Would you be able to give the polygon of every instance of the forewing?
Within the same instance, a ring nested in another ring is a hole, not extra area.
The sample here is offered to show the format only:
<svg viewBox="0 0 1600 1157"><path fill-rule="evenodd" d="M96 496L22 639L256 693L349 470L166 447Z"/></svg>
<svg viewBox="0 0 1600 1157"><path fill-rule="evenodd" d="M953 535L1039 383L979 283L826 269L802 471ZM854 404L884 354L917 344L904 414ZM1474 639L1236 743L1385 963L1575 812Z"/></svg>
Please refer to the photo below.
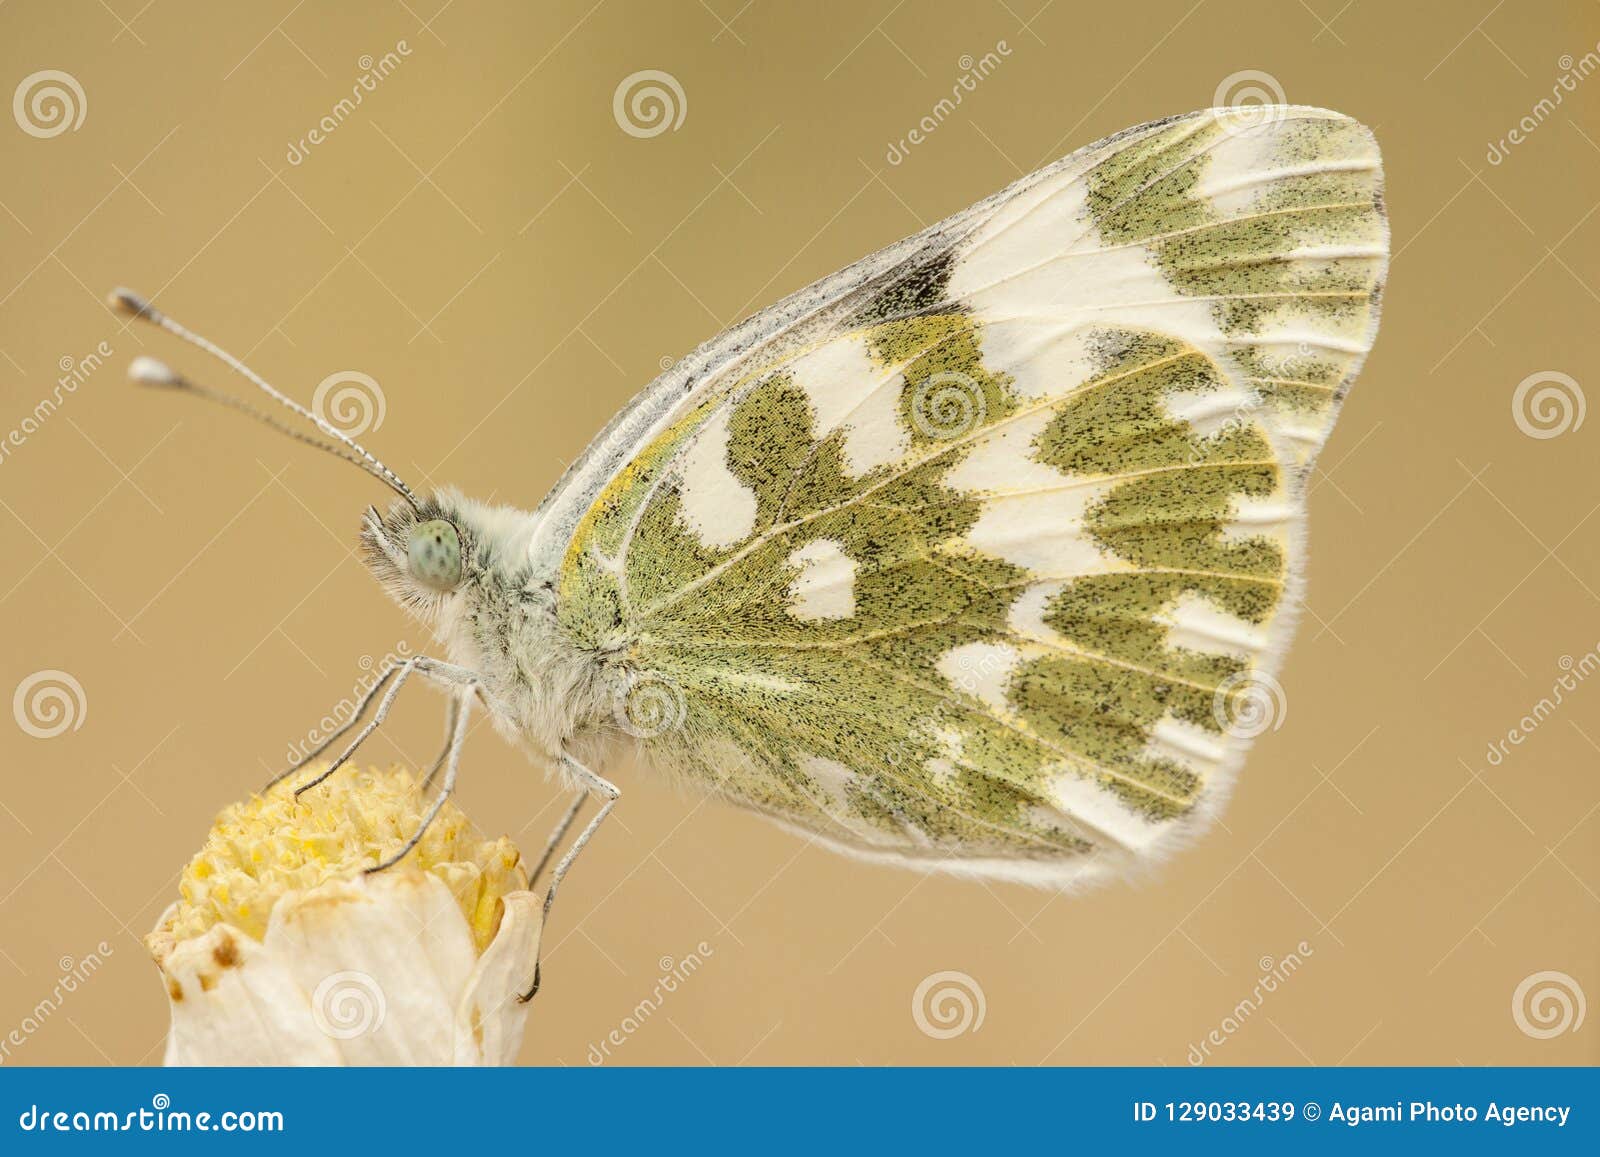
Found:
<svg viewBox="0 0 1600 1157"><path fill-rule="evenodd" d="M1306 476L1374 335L1387 250L1378 150L1365 127L1321 109L1204 111L1119 134L1023 181L821 291L653 416L648 438L610 477L577 523L560 568L560 617L575 639L613 657L620 725L640 736L654 762L849 849L958 870L1058 883L1147 858L1212 814L1277 693L1271 676L1292 627L1303 564ZM670 726L629 721L630 693L671 690Z"/></svg>

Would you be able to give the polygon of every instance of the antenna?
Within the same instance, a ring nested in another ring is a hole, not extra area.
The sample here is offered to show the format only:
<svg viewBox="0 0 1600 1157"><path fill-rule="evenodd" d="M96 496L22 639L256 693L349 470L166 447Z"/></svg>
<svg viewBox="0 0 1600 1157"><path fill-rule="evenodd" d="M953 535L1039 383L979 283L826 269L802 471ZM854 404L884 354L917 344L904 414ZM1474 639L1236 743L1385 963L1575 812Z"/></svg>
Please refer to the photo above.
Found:
<svg viewBox="0 0 1600 1157"><path fill-rule="evenodd" d="M248 414L284 434L338 456L378 478L420 511L418 498L396 474L352 438L322 417L276 389L233 355L159 311L148 300L130 290L118 287L109 296L109 303L120 312L152 324L211 355L280 404L315 425L331 442L326 442L292 428L238 398L194 384L154 358L138 357L129 366L129 377L143 384L181 389Z"/></svg>
<svg viewBox="0 0 1600 1157"><path fill-rule="evenodd" d="M190 381L164 363L147 356L139 356L128 367L128 378L139 384L185 391L207 400L242 412L286 436L317 448L365 469L365 462L340 447L296 429L241 399Z"/></svg>

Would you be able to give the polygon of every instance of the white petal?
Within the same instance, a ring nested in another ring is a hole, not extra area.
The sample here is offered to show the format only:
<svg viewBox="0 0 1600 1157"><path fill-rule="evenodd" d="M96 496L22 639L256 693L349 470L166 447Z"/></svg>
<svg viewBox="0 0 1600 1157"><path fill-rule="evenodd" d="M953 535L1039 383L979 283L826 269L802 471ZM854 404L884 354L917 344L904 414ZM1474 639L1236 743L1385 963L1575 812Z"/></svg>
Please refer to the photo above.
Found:
<svg viewBox="0 0 1600 1157"><path fill-rule="evenodd" d="M519 998L532 987L538 956L543 914L543 901L531 891L506 894L500 929L478 962L456 1014L457 1064L509 1065L514 1063L521 1044L528 1008ZM464 1051L476 1056L476 1060L461 1060Z"/></svg>
<svg viewBox="0 0 1600 1157"><path fill-rule="evenodd" d="M430 873L388 873L358 881L338 882L281 899L270 920L264 943L269 952L280 954L309 1000L320 1029L337 1041L346 1063L357 1065L447 1065L455 1063L454 1008L476 961L468 926L448 888Z"/></svg>
<svg viewBox="0 0 1600 1157"><path fill-rule="evenodd" d="M218 925L202 936L179 943L163 963L171 1006L171 1024L165 1060L166 1065L337 1065L343 1063L338 1043L317 1029L307 998L284 964L263 946L227 925Z"/></svg>

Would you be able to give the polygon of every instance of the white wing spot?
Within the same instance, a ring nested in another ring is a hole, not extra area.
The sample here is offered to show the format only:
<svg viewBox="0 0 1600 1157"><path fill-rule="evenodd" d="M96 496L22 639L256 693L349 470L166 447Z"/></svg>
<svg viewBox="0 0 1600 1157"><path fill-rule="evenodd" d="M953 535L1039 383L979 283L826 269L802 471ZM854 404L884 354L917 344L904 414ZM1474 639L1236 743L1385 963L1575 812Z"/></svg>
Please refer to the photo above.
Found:
<svg viewBox="0 0 1600 1157"><path fill-rule="evenodd" d="M820 803L835 822L866 843L891 847L898 841L893 835L878 828L861 816L851 798L851 791L870 787L870 780L864 782L853 769L837 761L802 752L799 762L800 769L812 780L825 797ZM910 829L902 825L909 835Z"/></svg>
<svg viewBox="0 0 1600 1157"><path fill-rule="evenodd" d="M1120 801L1115 794L1077 772L1063 769L1048 782L1047 792L1050 802L1063 813L1105 833L1128 848L1138 851L1147 849L1157 842L1168 830L1165 824L1152 822Z"/></svg>
<svg viewBox="0 0 1600 1157"><path fill-rule="evenodd" d="M1085 530L1085 510L1099 495L1094 489L1073 489L1051 493L1026 495L986 501L966 540L974 548L1022 567L1035 574L1066 577L1116 572L1127 568L1125 564L1109 557Z"/></svg>
<svg viewBox="0 0 1600 1157"><path fill-rule="evenodd" d="M1025 317L990 320L983 330L986 364L1010 377L1010 390L1021 398L1036 399L1059 397L1092 381L1101 371L1102 360L1094 349L1094 329L1030 315Z"/></svg>
<svg viewBox="0 0 1600 1157"><path fill-rule="evenodd" d="M1245 497L1235 499L1230 519L1224 526L1220 537L1223 542L1244 541L1267 536L1278 542L1281 547L1288 547L1290 529L1300 514L1292 500L1281 495L1264 498Z"/></svg>
<svg viewBox="0 0 1600 1157"><path fill-rule="evenodd" d="M839 762L806 753L801 760L801 768L822 790L833 804L843 807L848 805L848 791L854 779L854 771Z"/></svg>
<svg viewBox="0 0 1600 1157"><path fill-rule="evenodd" d="M1067 587L1066 581L1046 581L1031 585L1023 589L1014 600L1008 612L1008 624L1012 630L1024 637L1052 641L1059 639L1059 633L1044 620L1051 601Z"/></svg>
<svg viewBox="0 0 1600 1157"><path fill-rule="evenodd" d="M979 516L964 538L971 547L1037 573L1064 577L1126 568L1107 554L1086 531L1086 510L1103 496L1109 486L1087 479L1080 481L1036 459L1035 442L1054 415L1043 411L1013 422L977 441L969 455L945 475L946 486L984 497Z"/></svg>
<svg viewBox="0 0 1600 1157"><path fill-rule="evenodd" d="M955 647L941 656L936 668L955 689L1002 710L1009 710L1006 691L1011 675L1021 660L1021 652L1009 645L984 642L972 642Z"/></svg>
<svg viewBox="0 0 1600 1157"><path fill-rule="evenodd" d="M1194 772L1210 771L1220 766L1226 754L1226 749L1215 734L1200 726L1178 718L1168 711L1154 724L1142 756L1148 760L1171 760Z"/></svg>
<svg viewBox="0 0 1600 1157"><path fill-rule="evenodd" d="M1174 290L1149 247L1137 244L1106 247L1090 219L1085 218L1072 227L1082 238L1080 251L1062 253L1058 238L1041 229L1047 221L1042 217L1022 222L1012 234L994 239L992 223L976 235L951 274L950 295L967 300L976 321L986 329L1010 320L1044 315L1060 334L1068 335L1058 348L1042 347L1039 352L1069 367L1081 364L1083 345L1071 337L1073 331L1090 328L1149 329L1157 323L1161 332L1220 360L1224 339L1210 303L1187 299ZM1070 389L1077 370L1072 370L1059 386L1034 377L1017 391L1040 389L1053 396ZM1041 256L1023 259L1015 253L1020 247Z"/></svg>
<svg viewBox="0 0 1600 1157"><path fill-rule="evenodd" d="M1163 400L1164 410L1174 420L1188 424L1196 438L1211 438L1227 430L1250 423L1261 408L1261 400L1253 390L1235 386L1198 393L1175 393L1166 395Z"/></svg>
<svg viewBox="0 0 1600 1157"><path fill-rule="evenodd" d="M857 563L845 553L839 544L831 540L817 539L791 552L788 563L800 570L790 585L788 611L793 617L806 621L817 621L847 619L855 614L855 582Z"/></svg>
<svg viewBox="0 0 1600 1157"><path fill-rule="evenodd" d="M816 435L820 441L842 425L844 465L857 478L878 467L898 462L910 448L910 435L900 420L899 403L904 378L899 368L887 368L874 363L863 340L853 339L833 341L796 359L786 368L794 384L805 392L816 412Z"/></svg>
<svg viewBox="0 0 1600 1157"><path fill-rule="evenodd" d="M947 786L955 782L958 774L956 763L964 758L965 737L959 730L946 727L937 730L932 737L943 754L924 760L923 767L933 781L943 786Z"/></svg>
<svg viewBox="0 0 1600 1157"><path fill-rule="evenodd" d="M716 548L728 548L743 540L754 530L757 511L756 494L733 475L728 464L729 437L728 413L726 409L710 419L685 456L681 485L681 513L688 527L705 546Z"/></svg>
<svg viewBox="0 0 1600 1157"><path fill-rule="evenodd" d="M1218 216L1233 217L1249 210L1269 179L1268 170L1280 147L1280 140L1270 122L1254 128L1233 128L1212 148L1193 189L1194 197L1209 199Z"/></svg>
<svg viewBox="0 0 1600 1157"><path fill-rule="evenodd" d="M948 487L977 495L1059 486L1069 481L1069 477L1053 467L1036 460L1035 442L1054 417L1051 412L1041 411L1011 421L975 440L968 454L944 474L943 483Z"/></svg>
<svg viewBox="0 0 1600 1157"><path fill-rule="evenodd" d="M1224 612L1202 596L1186 592L1169 608L1157 616L1157 621L1168 628L1168 647L1251 659L1267 650L1269 640L1264 630L1236 616Z"/></svg>

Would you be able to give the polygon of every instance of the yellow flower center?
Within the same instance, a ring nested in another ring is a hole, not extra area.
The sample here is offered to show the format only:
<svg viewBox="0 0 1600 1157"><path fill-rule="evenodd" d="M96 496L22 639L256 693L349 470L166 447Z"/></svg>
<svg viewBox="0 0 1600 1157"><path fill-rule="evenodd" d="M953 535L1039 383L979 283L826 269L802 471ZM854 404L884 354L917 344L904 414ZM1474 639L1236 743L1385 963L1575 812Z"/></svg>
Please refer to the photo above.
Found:
<svg viewBox="0 0 1600 1157"><path fill-rule="evenodd" d="M227 807L217 818L202 849L181 874L179 905L171 920L147 939L158 959L165 948L225 923L258 941L263 940L272 909L285 893L307 890L332 880L353 879L394 853L417 830L430 803L412 770L397 767L384 771L344 767L296 802L292 788L321 771L313 765L261 795ZM502 896L528 888L527 876L517 850L508 838L485 841L454 804L447 801L417 847L387 873L431 873L449 886L469 924L480 953L499 930Z"/></svg>

